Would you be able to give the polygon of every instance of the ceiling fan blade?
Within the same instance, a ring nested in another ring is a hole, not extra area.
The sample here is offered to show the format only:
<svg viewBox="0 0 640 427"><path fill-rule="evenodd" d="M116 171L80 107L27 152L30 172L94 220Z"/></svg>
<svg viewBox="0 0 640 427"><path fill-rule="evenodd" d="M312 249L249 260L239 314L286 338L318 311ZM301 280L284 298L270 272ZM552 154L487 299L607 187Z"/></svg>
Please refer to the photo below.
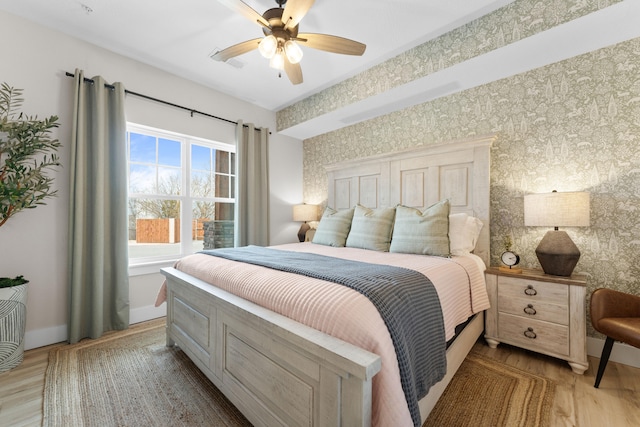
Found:
<svg viewBox="0 0 640 427"><path fill-rule="evenodd" d="M270 28L269 22L265 19L256 11L241 0L218 0L218 2L237 12L241 14L251 21L255 23L256 22L261 25Z"/></svg>
<svg viewBox="0 0 640 427"><path fill-rule="evenodd" d="M299 84L303 82L302 72L301 68L300 63L293 64L285 57L284 65L285 71L291 83L295 85Z"/></svg>
<svg viewBox="0 0 640 427"><path fill-rule="evenodd" d="M299 33L295 40L305 46L313 48L334 53L362 56L365 51L366 45L356 41L337 36L323 34L307 33Z"/></svg>
<svg viewBox="0 0 640 427"><path fill-rule="evenodd" d="M313 4L314 4L315 0L289 0L286 4L282 16L282 22L285 24L284 29L295 28L301 20L306 14Z"/></svg>
<svg viewBox="0 0 640 427"><path fill-rule="evenodd" d="M231 58L248 52L258 48L258 45L262 38L257 38L240 43L229 47L223 50L216 52L211 58L218 61L226 61Z"/></svg>

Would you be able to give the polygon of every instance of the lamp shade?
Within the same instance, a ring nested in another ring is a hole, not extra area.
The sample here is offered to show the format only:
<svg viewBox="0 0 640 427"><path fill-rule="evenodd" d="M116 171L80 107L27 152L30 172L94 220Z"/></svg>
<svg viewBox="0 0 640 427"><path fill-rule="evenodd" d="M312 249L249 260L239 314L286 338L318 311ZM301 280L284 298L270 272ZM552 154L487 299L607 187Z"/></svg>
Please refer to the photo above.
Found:
<svg viewBox="0 0 640 427"><path fill-rule="evenodd" d="M569 227L590 226L590 194L587 192L552 192L550 193L532 194L524 196L524 218L525 226Z"/></svg>
<svg viewBox="0 0 640 427"><path fill-rule="evenodd" d="M571 276L574 269L580 257L580 251L565 231L559 231L558 226L571 227L588 226L590 222L590 195L586 192L555 192L550 193L534 194L524 196L524 208L525 226L539 226L554 227L555 229L547 232L536 249L536 255L544 272L551 275L560 276Z"/></svg>
<svg viewBox="0 0 640 427"><path fill-rule="evenodd" d="M306 222L309 221L314 221L318 220L318 206L309 204L302 204L298 205L293 205L293 220L296 221Z"/></svg>

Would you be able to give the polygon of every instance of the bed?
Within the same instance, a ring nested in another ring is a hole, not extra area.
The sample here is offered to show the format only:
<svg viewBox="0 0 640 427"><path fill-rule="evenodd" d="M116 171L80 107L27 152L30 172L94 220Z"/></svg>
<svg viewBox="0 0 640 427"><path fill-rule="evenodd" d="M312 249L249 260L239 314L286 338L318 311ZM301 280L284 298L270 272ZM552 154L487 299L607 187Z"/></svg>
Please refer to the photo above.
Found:
<svg viewBox="0 0 640 427"><path fill-rule="evenodd" d="M393 348L389 349L388 332L379 339L373 336L386 329L368 300L358 292L332 283L202 254L196 254L179 261L174 268L161 269L166 278L167 324L167 345L177 344L254 425L332 426L413 425L403 395L397 393L397 368L392 364ZM328 205L341 212L359 205L372 209L381 209L398 205L426 209L442 200L448 200L452 214L462 214L484 222L471 256L440 257L383 252L350 247L336 248L307 242L278 246L273 250L310 252L425 271L438 290L449 287L453 276L483 281L483 266L489 263L489 176L490 150L494 135L487 135L327 166L328 186ZM444 298L467 308L453 315L445 314L446 338L450 343L446 352L446 374L419 402L420 417L424 420L484 328L483 313L488 303L481 292L471 297L467 287L466 299L454 296ZM369 327L373 332L361 329L354 333L346 332L354 319L362 319L360 328ZM331 300L320 302L309 295L328 293L331 288ZM304 281L306 288L282 289L283 283L297 286ZM266 289L274 290L271 296L266 295Z"/></svg>

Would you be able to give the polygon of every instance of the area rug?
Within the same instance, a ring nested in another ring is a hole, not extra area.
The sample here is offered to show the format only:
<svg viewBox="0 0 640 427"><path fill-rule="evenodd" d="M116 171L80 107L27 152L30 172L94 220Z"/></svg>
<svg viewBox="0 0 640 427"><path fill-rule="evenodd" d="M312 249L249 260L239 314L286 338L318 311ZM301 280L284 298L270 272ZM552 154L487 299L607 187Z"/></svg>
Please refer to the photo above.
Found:
<svg viewBox="0 0 640 427"><path fill-rule="evenodd" d="M224 426L231 427L252 425L242 415L200 371L180 349L165 347L164 318L135 326L128 330L115 333L109 333L97 340L84 340L77 344L61 347L51 351L45 378L43 413L43 426L129 426L133 427L152 426Z"/></svg>
<svg viewBox="0 0 640 427"><path fill-rule="evenodd" d="M549 418L555 391L555 384L552 380L526 372L476 354L470 353L452 379L422 427L461 426L501 426L540 427L549 425Z"/></svg>
<svg viewBox="0 0 640 427"><path fill-rule="evenodd" d="M85 340L77 344L55 348L51 351L45 378L43 413L43 426L119 426L123 427L160 426L219 426L232 427L252 426L180 349L165 347L164 318L134 326L130 330L107 334L98 340ZM443 426L502 426L541 427L547 425L555 390L553 381L508 366L471 352L465 360L422 427Z"/></svg>

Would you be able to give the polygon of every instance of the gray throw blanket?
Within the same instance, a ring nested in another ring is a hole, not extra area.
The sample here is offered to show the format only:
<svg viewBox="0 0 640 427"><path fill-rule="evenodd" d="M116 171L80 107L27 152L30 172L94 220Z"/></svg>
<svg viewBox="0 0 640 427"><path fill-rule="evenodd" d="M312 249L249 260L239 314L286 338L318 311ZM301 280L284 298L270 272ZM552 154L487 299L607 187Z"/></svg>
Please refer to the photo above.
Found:
<svg viewBox="0 0 640 427"><path fill-rule="evenodd" d="M428 393L430 387L442 379L446 373L446 347L443 317L438 295L431 281L421 273L405 268L354 261L308 253L285 251L254 246L236 248L207 250L201 253L302 275L344 285L359 292L369 298L380 313L388 329L395 347L398 361L402 386L415 427L422 425L417 401Z"/></svg>

